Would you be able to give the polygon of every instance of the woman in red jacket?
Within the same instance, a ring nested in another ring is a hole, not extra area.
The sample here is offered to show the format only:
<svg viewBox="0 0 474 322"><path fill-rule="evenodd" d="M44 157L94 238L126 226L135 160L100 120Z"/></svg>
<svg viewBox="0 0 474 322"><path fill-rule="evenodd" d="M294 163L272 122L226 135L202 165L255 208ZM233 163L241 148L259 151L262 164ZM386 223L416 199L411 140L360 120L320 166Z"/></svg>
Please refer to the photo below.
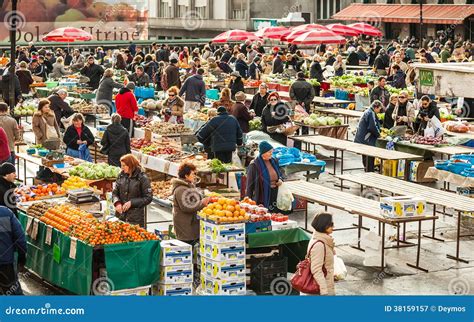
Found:
<svg viewBox="0 0 474 322"><path fill-rule="evenodd" d="M133 82L129 82L124 88L120 89L119 93L116 95L115 102L117 112L122 118L121 123L127 130L130 136L133 137L133 122L135 115L138 111L138 106L136 98L133 92L135 88L135 84Z"/></svg>
<svg viewBox="0 0 474 322"><path fill-rule="evenodd" d="M0 165L9 160L10 156L10 151L8 138L4 129L2 128L0 128Z"/></svg>

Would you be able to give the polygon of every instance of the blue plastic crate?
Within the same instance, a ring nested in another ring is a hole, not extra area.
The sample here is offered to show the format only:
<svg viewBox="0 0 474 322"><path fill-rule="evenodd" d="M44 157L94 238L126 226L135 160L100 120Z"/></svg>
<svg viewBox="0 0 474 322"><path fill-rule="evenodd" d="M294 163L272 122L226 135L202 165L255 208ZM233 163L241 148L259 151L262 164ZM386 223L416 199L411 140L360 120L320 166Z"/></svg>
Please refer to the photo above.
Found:
<svg viewBox="0 0 474 322"><path fill-rule="evenodd" d="M349 93L348 92L344 90L336 89L335 92L335 98L341 100L348 100Z"/></svg>
<svg viewBox="0 0 474 322"><path fill-rule="evenodd" d="M207 90L206 91L206 97L211 100L219 100L219 91L216 89L209 89Z"/></svg>
<svg viewBox="0 0 474 322"><path fill-rule="evenodd" d="M252 222L250 222L246 223L245 230L247 234L250 233L255 233L269 231L271 230L271 221L269 220L266 221Z"/></svg>

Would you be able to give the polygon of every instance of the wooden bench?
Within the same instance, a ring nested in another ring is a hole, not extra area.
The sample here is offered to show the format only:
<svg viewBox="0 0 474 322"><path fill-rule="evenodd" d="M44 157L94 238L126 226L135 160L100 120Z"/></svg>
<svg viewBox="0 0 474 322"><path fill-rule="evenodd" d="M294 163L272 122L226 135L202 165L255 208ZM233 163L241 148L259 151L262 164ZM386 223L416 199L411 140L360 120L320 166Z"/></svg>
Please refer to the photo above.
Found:
<svg viewBox="0 0 474 322"><path fill-rule="evenodd" d="M378 221L382 225L381 234L382 239L381 256L381 270L384 270L385 262L385 250L387 249L417 246L416 264L406 264L409 266L426 272L429 271L419 266L420 259L421 239L421 225L422 221L431 220L435 220L437 216L411 217L394 219L383 217L380 213L380 203L378 202L351 194L328 188L315 184L303 181L290 181L286 183L293 194L298 197L312 203L316 203L323 206L327 209L329 207L342 210L350 214L358 215L358 224L353 227L341 228L336 230L358 229L358 239L357 246L351 246L354 248L363 251L360 244L361 240L361 231L363 228L363 217ZM409 222L418 222L418 240L417 244L410 243L404 240L400 240L400 225ZM385 224L397 227L397 246L385 246ZM305 229L307 230L308 213L306 208L305 217Z"/></svg>
<svg viewBox="0 0 474 322"><path fill-rule="evenodd" d="M374 173L366 173L362 174L349 174L337 176L341 181L341 188L344 180L359 184L362 190L364 186L376 189L382 191L387 191L394 195L417 196L425 199L426 202L433 205L433 217L435 217L437 206L454 209L455 212L458 212L457 225L456 252L456 256L447 255L448 258L466 263L470 263L468 261L459 257L460 249L460 238L473 236L472 234L468 235L461 235L461 218L463 213L469 213L474 212L474 199L462 196L445 191L440 190L386 176ZM441 241L445 241L435 237L435 219L433 219L432 235L425 237Z"/></svg>
<svg viewBox="0 0 474 322"><path fill-rule="evenodd" d="M361 155L377 158L381 159L380 172L383 172L383 165L384 161L393 160L399 161L400 160L404 160L408 165L408 161L415 160L420 160L423 158L417 155L396 151L388 150L345 140L338 139L317 135L306 135L304 136L292 136L291 139L304 143L306 151L311 152L308 146L313 146L313 153L316 152L315 146L321 146L330 149L334 151L333 159L334 163L332 174L336 174L337 166L336 162L339 159L341 161L341 174L344 174L344 152L346 151ZM409 167L405 167L405 179L408 180L409 171ZM337 153L339 150L341 155L338 159ZM353 169L345 169L348 170L355 170Z"/></svg>

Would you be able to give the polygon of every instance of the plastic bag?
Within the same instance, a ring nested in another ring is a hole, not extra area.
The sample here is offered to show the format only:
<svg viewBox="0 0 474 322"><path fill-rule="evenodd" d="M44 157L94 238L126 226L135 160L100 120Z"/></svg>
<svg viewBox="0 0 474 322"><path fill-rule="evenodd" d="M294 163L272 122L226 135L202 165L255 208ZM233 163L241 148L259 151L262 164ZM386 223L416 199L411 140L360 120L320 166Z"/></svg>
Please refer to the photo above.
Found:
<svg viewBox="0 0 474 322"><path fill-rule="evenodd" d="M344 280L347 276L347 270L345 265L342 259L336 255L334 257L334 279L337 281Z"/></svg>
<svg viewBox="0 0 474 322"><path fill-rule="evenodd" d="M294 198L291 192L287 186L283 181L282 185L280 185L278 189L277 202L277 208L283 211L290 211L292 208L292 204L294 200Z"/></svg>

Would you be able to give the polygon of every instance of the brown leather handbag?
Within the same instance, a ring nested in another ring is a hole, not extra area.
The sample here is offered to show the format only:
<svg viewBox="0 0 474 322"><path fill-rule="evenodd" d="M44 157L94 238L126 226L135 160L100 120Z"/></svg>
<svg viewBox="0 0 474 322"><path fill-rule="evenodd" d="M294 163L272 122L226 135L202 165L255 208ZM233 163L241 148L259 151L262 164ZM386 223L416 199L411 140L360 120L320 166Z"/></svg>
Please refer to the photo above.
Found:
<svg viewBox="0 0 474 322"><path fill-rule="evenodd" d="M325 264L326 254L326 248L325 243L318 239L311 247L303 261L299 262L297 266L297 270L293 276L291 282L293 289L306 294L320 294L320 287L313 275L311 271L311 265L310 256L312 249L316 243L321 242L324 246L324 262ZM327 272L324 263L322 269L322 270L326 278Z"/></svg>

